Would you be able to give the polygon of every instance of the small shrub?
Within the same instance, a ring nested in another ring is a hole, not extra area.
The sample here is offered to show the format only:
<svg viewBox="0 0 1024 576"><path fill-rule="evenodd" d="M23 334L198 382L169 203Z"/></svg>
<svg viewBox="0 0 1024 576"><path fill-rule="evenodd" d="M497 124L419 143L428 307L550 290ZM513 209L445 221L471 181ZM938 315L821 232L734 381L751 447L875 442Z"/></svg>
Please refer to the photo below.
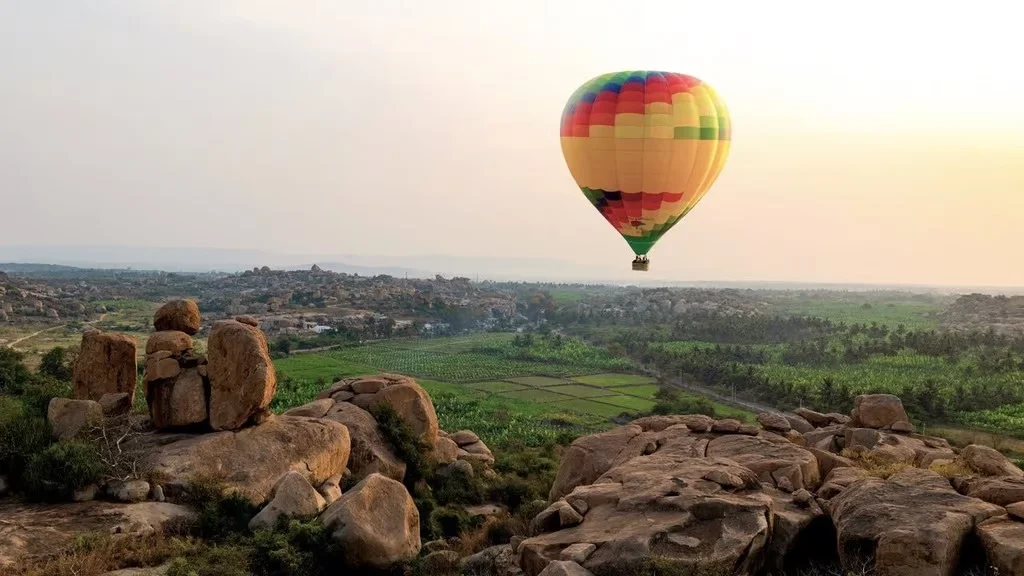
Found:
<svg viewBox="0 0 1024 576"><path fill-rule="evenodd" d="M482 503L484 490L483 483L476 474L472 476L459 469L449 469L443 473L434 473L429 481L435 498L440 505L448 505L457 503L469 505Z"/></svg>
<svg viewBox="0 0 1024 576"><path fill-rule="evenodd" d="M539 496L533 486L527 481L517 476L508 475L500 478L499 480L492 488L489 495L491 500L504 504L514 513L524 504L533 500Z"/></svg>
<svg viewBox="0 0 1024 576"><path fill-rule="evenodd" d="M70 397L72 392L71 385L67 382L44 377L36 377L30 384L26 386L22 394L22 399L27 413L44 418L47 416L48 407L51 400L56 397Z"/></svg>
<svg viewBox="0 0 1024 576"><path fill-rule="evenodd" d="M305 522L293 520L283 521L274 531L258 530L252 538L252 571L258 576L317 576L330 574L338 566L343 564L341 554L331 535L331 531L316 520Z"/></svg>
<svg viewBox="0 0 1024 576"><path fill-rule="evenodd" d="M442 507L434 510L429 516L429 520L434 530L435 535L445 538L453 538L459 536L470 523L470 519L464 510L459 509L452 507Z"/></svg>
<svg viewBox="0 0 1024 576"><path fill-rule="evenodd" d="M223 541L235 535L248 533L248 523L259 510L249 500L237 493L227 491L222 480L215 477L198 477L191 478L186 487L184 500L196 508L198 512L193 531L198 537L216 541Z"/></svg>
<svg viewBox="0 0 1024 576"><path fill-rule="evenodd" d="M74 492L100 480L104 467L93 447L85 443L74 441L63 441L52 445L32 458L25 470L23 480L27 496L35 500L54 501L69 500Z"/></svg>
<svg viewBox="0 0 1024 576"><path fill-rule="evenodd" d="M0 408L0 474L6 475L14 490L21 490L24 486L22 479L29 462L34 455L42 453L52 442L50 428L46 420L37 416L26 414L21 403L5 397L0 397L4 401Z"/></svg>
<svg viewBox="0 0 1024 576"><path fill-rule="evenodd" d="M407 467L404 482L410 492L414 491L416 485L420 480L430 477L430 472L427 456L432 448L421 441L396 411L389 404L379 404L373 408L373 414L378 424L379 429L388 441L397 457L405 463Z"/></svg>
<svg viewBox="0 0 1024 576"><path fill-rule="evenodd" d="M882 459L873 457L867 452L856 450L843 449L841 455L852 460L867 472L868 475L884 479L887 479L895 474L914 467L912 464L901 462L896 462L886 459Z"/></svg>

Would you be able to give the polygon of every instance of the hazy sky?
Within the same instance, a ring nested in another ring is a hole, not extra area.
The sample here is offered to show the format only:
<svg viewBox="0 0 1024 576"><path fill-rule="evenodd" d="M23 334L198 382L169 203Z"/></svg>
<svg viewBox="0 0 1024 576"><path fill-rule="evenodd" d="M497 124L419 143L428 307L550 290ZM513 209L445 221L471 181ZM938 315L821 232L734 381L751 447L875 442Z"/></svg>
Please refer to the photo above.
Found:
<svg viewBox="0 0 1024 576"><path fill-rule="evenodd" d="M0 244L122 244L266 249L300 253L439 253L510 257L558 256L616 271L627 268L632 255L622 238L586 203L564 164L558 141L559 116L568 96L580 83L599 73L623 69L662 69L692 74L712 84L729 106L734 125L732 154L713 190L651 253L652 271L688 280L800 280L1024 285L1024 38L1019 29L1024 10L1005 0L958 3L862 0L854 3L726 1L432 1L0 0Z"/></svg>

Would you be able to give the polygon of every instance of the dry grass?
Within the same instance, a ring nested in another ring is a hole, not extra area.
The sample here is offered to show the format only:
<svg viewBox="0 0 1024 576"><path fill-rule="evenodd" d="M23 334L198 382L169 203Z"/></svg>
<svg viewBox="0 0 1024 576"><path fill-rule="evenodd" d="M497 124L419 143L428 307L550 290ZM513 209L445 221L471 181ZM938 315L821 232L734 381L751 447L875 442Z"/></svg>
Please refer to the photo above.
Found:
<svg viewBox="0 0 1024 576"><path fill-rule="evenodd" d="M98 576L107 572L126 568L156 566L167 562L174 558L194 553L202 545L189 538L181 538L159 534L142 537L134 536L130 537L101 534L80 536L73 545L47 558L37 558L17 567L0 568L0 576Z"/></svg>
<svg viewBox="0 0 1024 576"><path fill-rule="evenodd" d="M934 463L927 468L948 479L951 479L958 476L972 476L976 475L967 463L959 458L947 463Z"/></svg>
<svg viewBox="0 0 1024 576"><path fill-rule="evenodd" d="M878 458L873 456L867 452L855 450L844 449L840 455L851 460L861 468L866 471L868 475L884 479L887 479L895 474L914 467L913 465L905 462L895 462L888 459Z"/></svg>

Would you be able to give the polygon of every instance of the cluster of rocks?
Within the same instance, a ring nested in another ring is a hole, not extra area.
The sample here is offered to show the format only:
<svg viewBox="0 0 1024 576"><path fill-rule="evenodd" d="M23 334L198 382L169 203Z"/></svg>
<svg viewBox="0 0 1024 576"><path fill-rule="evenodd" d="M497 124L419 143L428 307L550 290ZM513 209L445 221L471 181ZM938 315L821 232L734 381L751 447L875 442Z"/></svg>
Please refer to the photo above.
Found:
<svg viewBox="0 0 1024 576"><path fill-rule="evenodd" d="M792 570L818 553L836 557L848 571L869 566L878 576L958 575L964 564L982 559L1005 575L1024 574L1024 522L1020 522L1024 497L1024 473L994 449L973 445L958 451L942 439L914 434L898 397L888 395L860 396L850 417L804 410L791 414L761 414L759 431L698 415L645 417L610 431L577 439L566 451L550 494L551 505L532 521L533 535L504 551L526 575L573 574L578 576L635 573L654 562L690 573L743 575Z"/></svg>
<svg viewBox="0 0 1024 576"><path fill-rule="evenodd" d="M154 325L157 330L148 340L146 348L146 394L153 425L162 430L193 426L208 426L214 430L237 430L248 424L258 423L267 415L276 387L276 378L265 337L252 318L246 317L215 322L210 330L206 355L194 354L192 336L200 329L201 319L198 308L193 301L174 301L166 304L155 314Z"/></svg>

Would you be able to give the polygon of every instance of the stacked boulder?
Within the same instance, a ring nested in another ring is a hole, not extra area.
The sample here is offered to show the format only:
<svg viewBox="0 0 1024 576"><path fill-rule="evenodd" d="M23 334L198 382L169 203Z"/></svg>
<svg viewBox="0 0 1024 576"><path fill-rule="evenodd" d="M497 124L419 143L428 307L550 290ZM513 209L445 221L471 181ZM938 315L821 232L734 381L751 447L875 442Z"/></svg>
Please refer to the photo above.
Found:
<svg viewBox="0 0 1024 576"><path fill-rule="evenodd" d="M858 396L851 417L802 409L792 414L761 413L761 430L699 415L645 417L606 432L579 438L565 451L549 497L550 505L532 521L532 536L508 549L527 576L554 574L608 574L649 572L654 558L663 569L706 574L800 573L800 562L819 555L841 562L848 569L870 568L877 575L919 576L962 573L969 562L978 561L975 543L982 543L987 561L1002 574L1024 574L1024 473L993 449L971 445L958 452L944 440L914 433L899 398L889 395Z"/></svg>
<svg viewBox="0 0 1024 576"><path fill-rule="evenodd" d="M265 337L261 331L250 323L233 320L218 321L212 327L207 343L208 356L194 353L192 336L200 330L201 318L197 304L189 300L176 300L163 305L154 316L154 327L158 330L148 340L146 348L146 397L154 427L161 430L188 427L209 427L215 430L237 430L246 425L260 422L269 414L268 408L276 388L276 378Z"/></svg>
<svg viewBox="0 0 1024 576"><path fill-rule="evenodd" d="M72 383L74 400L100 403L103 411L109 415L120 414L128 411L134 400L136 388L137 370L137 342L135 338L124 334L106 333L90 328L83 334L80 353L73 370Z"/></svg>

